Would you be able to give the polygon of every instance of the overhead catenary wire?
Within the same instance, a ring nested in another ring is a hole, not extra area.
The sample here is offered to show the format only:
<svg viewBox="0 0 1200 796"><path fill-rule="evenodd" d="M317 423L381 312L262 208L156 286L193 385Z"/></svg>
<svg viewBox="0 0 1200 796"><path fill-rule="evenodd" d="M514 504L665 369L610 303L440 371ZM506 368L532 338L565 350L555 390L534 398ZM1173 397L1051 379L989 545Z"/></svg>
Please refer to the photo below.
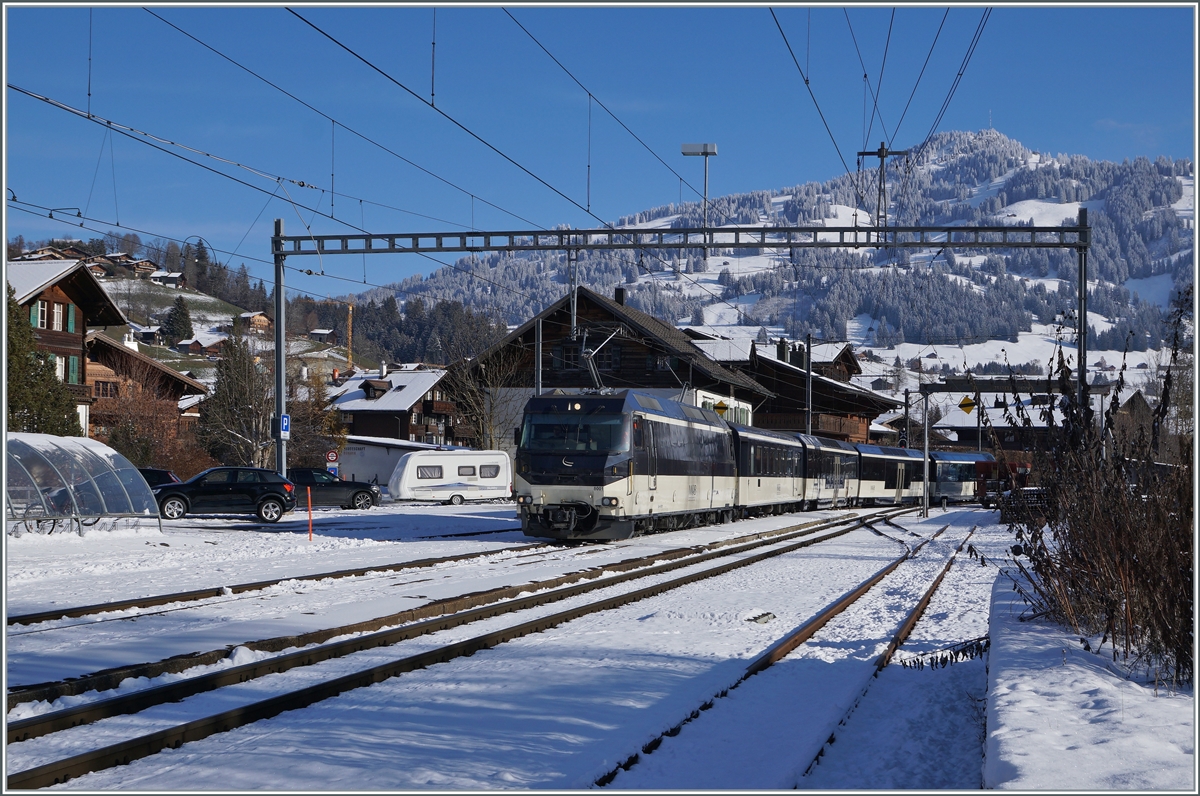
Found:
<svg viewBox="0 0 1200 796"><path fill-rule="evenodd" d="M894 131L892 136L898 136L900 127L903 122L914 96L923 76L946 20L950 9L947 7L924 62L916 80L907 102ZM894 142L894 138L888 140L888 148L891 148L891 144Z"/></svg>
<svg viewBox="0 0 1200 796"><path fill-rule="evenodd" d="M181 34L218 56L322 117L337 124L344 130L352 134L432 178L466 195L475 196L472 192L403 156L381 143L338 120L295 95L157 14L152 9L142 8L147 12ZM518 214L499 205L479 197L480 201L496 210L531 226L540 228L540 226Z"/></svg>
<svg viewBox="0 0 1200 796"><path fill-rule="evenodd" d="M478 197L474 193L439 176L388 148L383 145L348 126L344 123L325 113L245 66L234 59L211 46L150 10L143 8L150 14L178 32L232 64L236 66L254 77L272 87L321 116L335 123L351 133L376 146L388 153L428 175L435 178L467 195L471 198L472 206L472 220L471 229L474 225L473 217L474 211L474 200L478 198L487 205L496 209L533 226L540 229L545 228L495 204L484 199ZM705 290L705 292L714 297L720 299L720 297L705 288L694 280L683 275L690 281ZM406 88L404 89L421 100L421 98ZM586 212L599 220L597 216L591 214L589 208ZM665 260L658 258L664 265L668 265ZM377 203L372 203L385 207L391 207ZM687 182L680 177L681 183ZM308 23L310 26L315 28L312 23ZM454 224L454 226L463 226L458 224ZM347 197L352 199L359 197ZM411 212L402 210L400 212ZM431 107L433 103L428 103ZM607 226L612 227L602 221ZM365 60L358 56L361 60Z"/></svg>
<svg viewBox="0 0 1200 796"><path fill-rule="evenodd" d="M557 65L588 95L590 101L594 100L602 109L666 168L679 179L681 184L685 184L698 196L702 196L702 192L695 188L672 167L639 136L635 133L600 100L544 45L506 8L502 8L506 15Z"/></svg>
<svg viewBox="0 0 1200 796"><path fill-rule="evenodd" d="M33 98L38 99L60 109L105 127L107 131L115 131L168 154L257 191L267 193L264 189L198 162L144 139L148 138L157 141L167 141L159 137L94 115L88 116L79 110L60 102L10 84L10 88ZM237 166L265 179L270 179L276 183L276 187L269 195L274 196L281 186L287 194L284 180L305 187L309 187L307 183L277 175L239 163L230 159L206 153L184 145L177 145L182 148L199 153L221 162ZM468 273L473 277L494 285L505 291L528 298L528 294L480 276L469 270L451 263L446 263L421 252L413 252L439 265ZM318 215L335 221L365 234L371 234L366 230L358 227L346 221L321 212L317 207L309 207L292 199L289 194L288 200L298 215L299 208L311 211L313 220ZM307 224L300 216L301 223L311 236L311 219ZM719 299L720 297L706 289L709 294ZM140 139L132 133L144 136ZM115 225L121 227L119 222Z"/></svg>
<svg viewBox="0 0 1200 796"><path fill-rule="evenodd" d="M619 230L573 198L551 184L448 114L444 111L433 106L417 93L357 52L292 9L287 7L288 11L331 42L426 106L506 161L575 207L596 220L605 228L619 233ZM724 302L723 298L709 290L697 281L686 277L699 288L720 301ZM665 265L670 265L666 260L655 255ZM693 246L679 248L697 248Z"/></svg>
<svg viewBox="0 0 1200 796"><path fill-rule="evenodd" d="M865 150L868 146L874 119L878 117L886 139L890 141L891 137L887 132L886 126L878 106L882 77L886 60L895 13L893 9L883 56L883 61L880 68L880 76L877 82L878 89L871 86L867 73L867 69L850 20L847 9L842 8L856 53L863 71L863 79L866 88L869 92L873 102L873 109L870 118L870 125L864 118L864 135L862 148Z"/></svg>
<svg viewBox="0 0 1200 796"><path fill-rule="evenodd" d="M984 11L959 69L932 125L923 142L911 162L910 169L920 163L920 159L945 114L967 68L982 35L992 10L989 6Z"/></svg>
<svg viewBox="0 0 1200 796"><path fill-rule="evenodd" d="M51 212L51 208L14 199L8 199L9 205L16 205L12 209L42 218L43 212ZM357 284L363 284L355 280L331 274L322 275L300 267L285 265L285 269L298 273ZM182 245L187 241L162 233L135 227L126 226L122 228L140 234L149 235ZM428 298L433 291L418 293L397 288L391 285L382 285L366 283L370 287L379 288L415 298ZM61 217L50 215L51 219L68 226L85 229L101 234L108 234L105 230ZM289 285L285 285L285 290L313 296L327 298L325 294L307 290ZM240 259L272 266L273 261L241 254ZM236 253L210 246L211 251L232 258ZM86 221L102 224L111 223L104 220L84 217ZM274 278L258 276L258 280L274 285ZM444 298L433 293L432 297L444 301L456 301L456 298ZM449 264L434 260L437 264L453 267ZM38 212L28 208L37 208ZM328 299L332 301L341 301L336 299Z"/></svg>
<svg viewBox="0 0 1200 796"><path fill-rule="evenodd" d="M808 77L800 66L798 60L782 27L775 13L773 8L769 8L772 17L784 41L786 47L800 75L834 147L837 154L854 188L857 200L862 210L867 211L865 199L862 193L854 183L853 175L828 124L812 89Z"/></svg>

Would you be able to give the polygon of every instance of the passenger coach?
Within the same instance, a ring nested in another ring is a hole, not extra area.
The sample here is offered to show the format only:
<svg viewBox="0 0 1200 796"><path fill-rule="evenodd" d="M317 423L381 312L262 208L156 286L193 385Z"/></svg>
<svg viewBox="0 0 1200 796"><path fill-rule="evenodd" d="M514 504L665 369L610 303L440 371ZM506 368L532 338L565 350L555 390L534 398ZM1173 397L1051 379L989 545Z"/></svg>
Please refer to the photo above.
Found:
<svg viewBox="0 0 1200 796"><path fill-rule="evenodd" d="M644 533L717 523L748 516L863 505L899 505L920 502L926 488L926 463L920 450L858 444L801 434L787 434L726 422L712 410L632 391L616 393L535 396L526 406L522 427L516 430L515 492L524 531L528 536L576 540L624 539ZM945 505L979 499L978 483L996 466L991 453L930 453L930 501Z"/></svg>

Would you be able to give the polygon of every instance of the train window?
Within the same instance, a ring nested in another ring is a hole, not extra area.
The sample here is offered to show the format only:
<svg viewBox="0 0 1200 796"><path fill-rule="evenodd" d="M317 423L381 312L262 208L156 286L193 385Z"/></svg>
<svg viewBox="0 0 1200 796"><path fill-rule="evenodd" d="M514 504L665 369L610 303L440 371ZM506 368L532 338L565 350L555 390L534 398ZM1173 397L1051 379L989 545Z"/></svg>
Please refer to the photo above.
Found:
<svg viewBox="0 0 1200 796"><path fill-rule="evenodd" d="M526 414L520 446L529 451L623 451L629 449L629 439L626 416L618 414L603 414L589 412L564 414Z"/></svg>
<svg viewBox="0 0 1200 796"><path fill-rule="evenodd" d="M644 447L643 430L643 422L641 418L634 417L632 425L633 429L633 443L635 447L640 448Z"/></svg>
<svg viewBox="0 0 1200 796"><path fill-rule="evenodd" d="M443 470L442 466L437 466L428 465L424 466L418 466L417 471L417 475L418 479L439 479L443 477Z"/></svg>

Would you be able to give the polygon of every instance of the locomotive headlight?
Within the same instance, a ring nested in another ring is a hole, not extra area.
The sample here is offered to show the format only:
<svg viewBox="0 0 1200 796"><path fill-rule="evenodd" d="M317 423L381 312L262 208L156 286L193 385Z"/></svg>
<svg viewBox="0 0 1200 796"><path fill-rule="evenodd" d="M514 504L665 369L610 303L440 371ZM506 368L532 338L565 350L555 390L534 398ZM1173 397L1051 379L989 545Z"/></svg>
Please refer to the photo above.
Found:
<svg viewBox="0 0 1200 796"><path fill-rule="evenodd" d="M517 504L527 505L532 503L532 497L527 495L517 495Z"/></svg>
<svg viewBox="0 0 1200 796"><path fill-rule="evenodd" d="M615 497L603 497L601 501L601 505L607 507L615 507L619 505L619 499Z"/></svg>

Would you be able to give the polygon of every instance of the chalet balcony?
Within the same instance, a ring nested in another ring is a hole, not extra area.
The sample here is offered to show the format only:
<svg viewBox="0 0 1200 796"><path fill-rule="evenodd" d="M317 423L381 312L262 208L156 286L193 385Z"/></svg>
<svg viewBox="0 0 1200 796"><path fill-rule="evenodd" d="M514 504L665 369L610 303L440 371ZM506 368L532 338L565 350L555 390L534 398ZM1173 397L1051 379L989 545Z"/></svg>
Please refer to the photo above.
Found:
<svg viewBox="0 0 1200 796"><path fill-rule="evenodd" d="M65 385L74 400L77 404L92 404L94 400L91 386L84 384L68 384Z"/></svg>
<svg viewBox="0 0 1200 796"><path fill-rule="evenodd" d="M861 418L817 413L812 417L812 430L814 434L853 441L867 442L868 423ZM805 413L759 413L754 414L754 426L772 430L804 433L807 420Z"/></svg>
<svg viewBox="0 0 1200 796"><path fill-rule="evenodd" d="M427 416L432 415L450 416L456 413L456 407L453 402L432 400L424 400L422 407L422 414Z"/></svg>

